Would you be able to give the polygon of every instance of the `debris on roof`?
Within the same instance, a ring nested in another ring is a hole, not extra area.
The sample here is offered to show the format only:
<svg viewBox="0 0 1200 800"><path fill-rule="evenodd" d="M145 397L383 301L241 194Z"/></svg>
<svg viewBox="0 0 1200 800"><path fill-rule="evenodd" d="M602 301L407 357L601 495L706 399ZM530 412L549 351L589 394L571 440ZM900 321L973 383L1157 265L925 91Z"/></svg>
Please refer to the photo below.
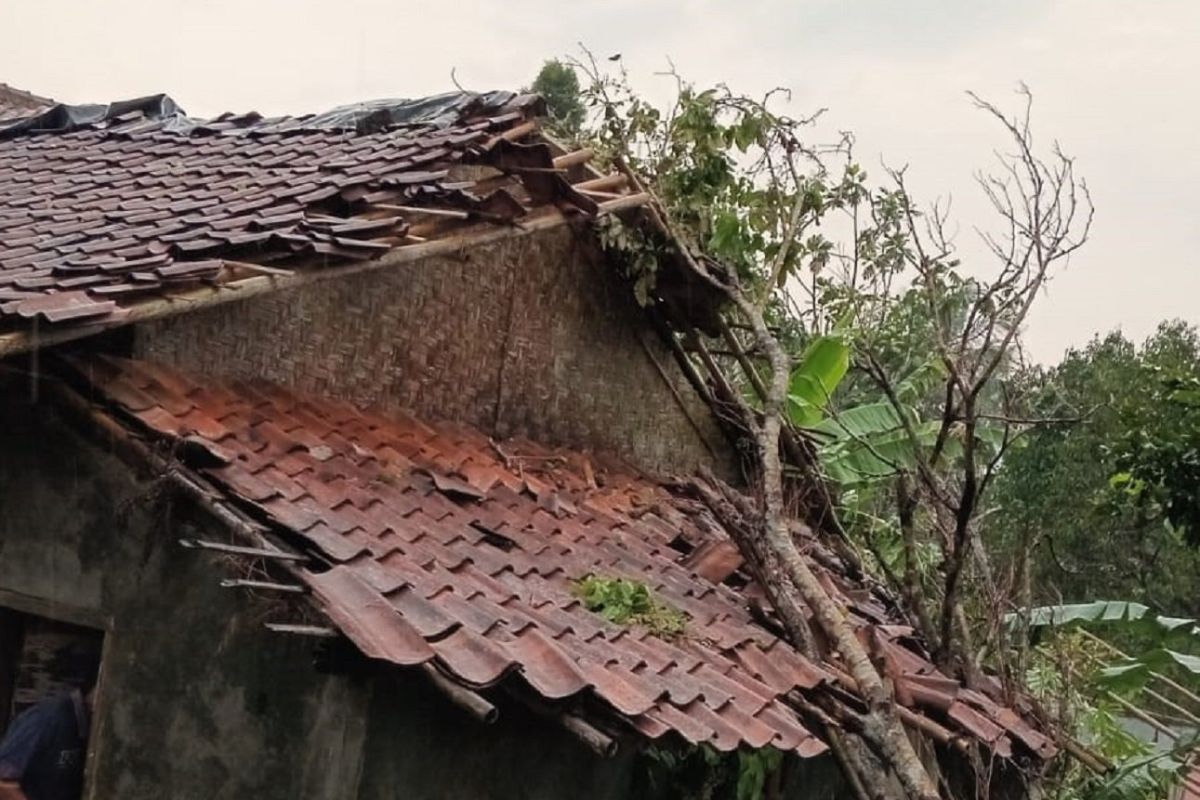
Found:
<svg viewBox="0 0 1200 800"><path fill-rule="evenodd" d="M54 101L28 92L17 89L6 84L0 82L0 129L5 126L6 121L14 120L38 113L54 105Z"/></svg>
<svg viewBox="0 0 1200 800"><path fill-rule="evenodd" d="M859 704L853 682L832 656L815 665L777 635L749 601L756 591L722 528L702 504L609 458L541 447L526 441L496 442L465 426L428 423L402 414L376 415L342 402L300 396L266 383L219 383L143 362L98 356L73 361L75 377L123 427L183 458L183 466L225 500L307 552L315 564L298 573L327 617L368 656L402 666L430 668L459 685L480 691L515 680L541 697L654 739L670 734L725 750L768 746L810 757L827 749L798 699L820 694L829 702ZM1029 710L1005 707L998 684L986 677L973 690L939 672L885 595L857 581L815 540L804 543L814 570L845 607L893 683L905 723L947 745L980 742L996 756L1026 761L1051 757L1056 746L1027 720ZM635 622L617 625L586 605L577 587L590 576L629 581L687 617L682 634L662 635Z"/></svg>
<svg viewBox="0 0 1200 800"><path fill-rule="evenodd" d="M575 159L572 171L538 135L534 117L544 105L534 96L494 92L482 95L457 93L414 101L380 101L341 108L322 115L267 119L257 114L225 115L206 121L191 119L166 95L106 105L54 107L0 128L0 330L21 330L36 318L59 326L114 322L127 309L198 287L232 287L235 283L377 259L388 252L484 227L513 224L541 210L595 214L601 207L585 187L573 187L570 178L583 176Z"/></svg>

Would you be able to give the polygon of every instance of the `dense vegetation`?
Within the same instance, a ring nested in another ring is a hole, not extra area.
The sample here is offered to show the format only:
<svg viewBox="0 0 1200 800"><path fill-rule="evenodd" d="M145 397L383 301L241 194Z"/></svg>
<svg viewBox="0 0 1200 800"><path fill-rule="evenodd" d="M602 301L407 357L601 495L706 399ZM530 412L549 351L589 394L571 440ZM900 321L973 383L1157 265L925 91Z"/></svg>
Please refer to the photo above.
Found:
<svg viewBox="0 0 1200 800"><path fill-rule="evenodd" d="M765 541L770 535L773 417L814 443L823 475L836 490L837 518L872 569L895 590L944 670L968 680L980 668L999 674L1014 691L1030 691L1043 702L1047 721L1086 743L1107 771L1062 758L1042 780L1048 797L1081 798L1163 798L1194 741L1199 709L1196 617L1200 611L1200 340L1189 326L1170 321L1139 346L1115 332L1069 353L1055 366L1028 364L1021 348L1022 325L1050 275L1085 244L1092 222L1091 199L1070 158L1055 146L1040 152L1031 129L1031 96L1022 89L1017 114L972 96L974 104L997 123L1006 147L979 183L995 212L995 225L982 227L989 262L961 262L944 207L921 205L909 195L903 170L886 171L878 183L857 163L851 136L823 146L807 141L813 118L791 118L776 110L787 93L748 98L721 86L701 91L673 73L677 95L667 108L654 107L632 90L618 59L605 70L585 52L582 61L549 62L533 86L544 88L560 132L578 137L645 184L662 230L657 238L612 221L603 232L608 245L625 263L638 300L653 303L665 240L675 242L693 260L717 263L737 276L729 293L748 357L764 378L755 382L726 355L731 375L741 375L739 402L758 419ZM864 779L877 769L900 777L910 797L928 797L930 789L882 735L866 749ZM1128 721L1145 708L1174 732L1171 747L1156 749ZM799 588L805 604L822 601ZM838 638L836 618L823 633Z"/></svg>

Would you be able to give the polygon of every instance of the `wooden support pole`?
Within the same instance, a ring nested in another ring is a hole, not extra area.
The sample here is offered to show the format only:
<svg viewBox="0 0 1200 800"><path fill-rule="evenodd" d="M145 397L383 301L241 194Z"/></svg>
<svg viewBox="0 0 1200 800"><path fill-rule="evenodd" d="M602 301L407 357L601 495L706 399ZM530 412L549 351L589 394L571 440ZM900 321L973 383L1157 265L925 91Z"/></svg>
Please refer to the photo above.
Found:
<svg viewBox="0 0 1200 800"><path fill-rule="evenodd" d="M266 623L265 627L273 632L321 638L336 638L341 635L338 631L332 628L322 626L276 623Z"/></svg>
<svg viewBox="0 0 1200 800"><path fill-rule="evenodd" d="M582 148L554 158L552 163L555 168L563 169L574 165L588 162L593 157L594 153L591 148Z"/></svg>
<svg viewBox="0 0 1200 800"><path fill-rule="evenodd" d="M1141 689L1146 695L1182 717L1182 721L1189 722L1195 724L1200 724L1200 717L1154 690L1146 686ZM1104 661L1089 653L1084 652L1085 656L1089 662L1098 667L1103 668L1107 666ZM1156 674L1150 671L1151 676Z"/></svg>
<svg viewBox="0 0 1200 800"><path fill-rule="evenodd" d="M610 192L587 189L582 189L580 193L596 199L601 199L605 200L610 199L615 199L625 196L619 193Z"/></svg>
<svg viewBox="0 0 1200 800"><path fill-rule="evenodd" d="M573 220L556 209L522 219L520 226L470 226L457 235L435 238L422 243L399 247L375 259L349 262L336 266L325 266L315 261L310 269L299 266L291 276L259 275L213 286L189 289L166 297L140 302L123 309L119 319L82 324L62 324L39 330L21 330L0 334L0 358L87 337L143 321L173 316L292 287L410 263L432 257L457 253L466 247L504 241L569 224ZM645 204L649 198L641 195L629 195L599 204L600 213L610 213Z"/></svg>
<svg viewBox="0 0 1200 800"><path fill-rule="evenodd" d="M432 664L424 664L421 669L437 689L456 705L484 724L493 724L499 718L499 710L490 702L475 692L445 677ZM274 632L320 638L340 638L342 633L332 628L321 626L278 623L266 623L266 628Z"/></svg>
<svg viewBox="0 0 1200 800"><path fill-rule="evenodd" d="M701 339L697 334L694 340L694 350L700 358L701 362L708 372L711 379L724 400L731 401L736 398L734 390ZM752 422L747 419L747 423Z"/></svg>
<svg viewBox="0 0 1200 800"><path fill-rule="evenodd" d="M499 716L499 710L490 702L477 693L447 678L438 671L436 667L425 663L423 670L425 674L445 696L480 722L490 725L496 722Z"/></svg>
<svg viewBox="0 0 1200 800"><path fill-rule="evenodd" d="M658 313L651 313L651 320L661 339L669 346L678 365L693 388L702 399L711 407L714 402L709 388L703 381L694 363L684 350L677 337L663 318Z"/></svg>
<svg viewBox="0 0 1200 800"><path fill-rule="evenodd" d="M1136 705L1110 691L1105 690L1103 694L1109 699L1115 702L1123 708L1132 716L1148 725L1174 741L1178 741L1182 737L1179 733ZM1076 679L1081 680L1083 676L1074 668L1067 664L1067 672Z"/></svg>
<svg viewBox="0 0 1200 800"><path fill-rule="evenodd" d="M407 214L421 214L463 220L470 219L470 212L461 210L423 207L380 203L374 203L371 207L385 210L401 212Z"/></svg>
<svg viewBox="0 0 1200 800"><path fill-rule="evenodd" d="M537 131L540 125L534 120L530 120L519 124L510 129L499 134L488 143L484 148L489 149L501 140L512 142Z"/></svg>
<svg viewBox="0 0 1200 800"><path fill-rule="evenodd" d="M1178 693L1190 701L1200 706L1200 696L1170 678L1151 669L1150 676ZM1115 646L1083 628L1077 628L1085 638L1107 649L1107 651L1118 657L1131 660L1130 656Z"/></svg>
<svg viewBox="0 0 1200 800"><path fill-rule="evenodd" d="M642 193L625 195L613 200L600 204L600 210L601 214L610 214L629 209L643 206L650 200L649 195Z"/></svg>
<svg viewBox="0 0 1200 800"><path fill-rule="evenodd" d="M612 737L604 733L579 717L564 713L556 716L557 721L565 728L586 744L595 752L603 757L608 758L615 756L619 748L618 742Z"/></svg>
<svg viewBox="0 0 1200 800"><path fill-rule="evenodd" d="M308 556L300 554L277 550L228 544L191 539L179 539L180 546L190 549L202 549L256 558L262 558L286 561L305 561L309 560Z"/></svg>
<svg viewBox="0 0 1200 800"><path fill-rule="evenodd" d="M619 173L613 173L601 177L579 182L573 185L575 189L582 191L608 191L616 189L624 188L628 182L627 176Z"/></svg>
<svg viewBox="0 0 1200 800"><path fill-rule="evenodd" d="M221 588L243 588L253 590L279 592L283 593L304 594L308 592L307 588L301 585L244 579L225 579L220 582Z"/></svg>
<svg viewBox="0 0 1200 800"><path fill-rule="evenodd" d="M246 271L279 277L284 277L294 275L293 270L246 262L238 261L222 260L223 264L228 267Z"/></svg>
<svg viewBox="0 0 1200 800"><path fill-rule="evenodd" d="M764 401L767 396L767 390L756 368L746 354L740 343L728 325L723 316L718 315L720 332L759 398Z"/></svg>
<svg viewBox="0 0 1200 800"><path fill-rule="evenodd" d="M596 753L607 758L616 754L619 746L615 739L573 713L561 710L549 704L541 697L533 694L510 680L499 684L510 696L537 714L548 717L572 734Z"/></svg>

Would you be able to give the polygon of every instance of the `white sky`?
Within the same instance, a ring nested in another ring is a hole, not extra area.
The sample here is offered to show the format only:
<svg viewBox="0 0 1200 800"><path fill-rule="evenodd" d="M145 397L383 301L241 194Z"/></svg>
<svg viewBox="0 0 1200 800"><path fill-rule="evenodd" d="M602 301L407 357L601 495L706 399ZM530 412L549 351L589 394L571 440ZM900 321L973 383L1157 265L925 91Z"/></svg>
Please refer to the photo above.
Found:
<svg viewBox="0 0 1200 800"><path fill-rule="evenodd" d="M392 0L1 0L0 81L67 102L100 102L166 91L190 113L205 117L225 110L299 113L375 97L416 96L448 90L452 66L463 84L472 88L516 88L530 81L544 58L572 52L580 40L600 54L621 53L635 81L650 93L662 90L654 74L669 56L684 74L701 84L722 81L749 93L780 85L793 89L795 114L827 106L829 124L856 132L860 157L868 168L909 163L911 184L919 196L952 195L965 251L974 252L972 227L989 221L971 177L1001 141L996 130L964 98L966 88L1011 105L1018 79L1036 92L1035 124L1045 143L1058 138L1090 183L1098 211L1093 240L1055 280L1030 322L1027 341L1035 358L1055 360L1063 349L1116 326L1141 339L1164 317L1200 321L1200 224L1200 150L1195 129L1200 121L1200 3L1195 0L861 0L746 0L711 2L608 0L411 3Z"/></svg>

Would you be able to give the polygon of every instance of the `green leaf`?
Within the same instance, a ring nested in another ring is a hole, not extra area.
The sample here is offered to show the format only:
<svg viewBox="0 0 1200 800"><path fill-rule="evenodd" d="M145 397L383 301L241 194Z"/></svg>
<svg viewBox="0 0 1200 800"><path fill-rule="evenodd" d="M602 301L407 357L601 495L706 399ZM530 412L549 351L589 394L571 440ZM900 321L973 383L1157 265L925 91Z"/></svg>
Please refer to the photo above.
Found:
<svg viewBox="0 0 1200 800"><path fill-rule="evenodd" d="M1096 683L1109 690L1122 694L1129 694L1141 689L1150 678L1150 669L1147 664L1137 663L1128 663L1102 668L1096 673Z"/></svg>
<svg viewBox="0 0 1200 800"><path fill-rule="evenodd" d="M802 427L810 427L819 423L824 418L824 411L831 396L847 373L850 361L850 348L841 336L822 336L811 342L805 351L799 365L793 370L789 385L789 411L793 422Z"/></svg>
<svg viewBox="0 0 1200 800"><path fill-rule="evenodd" d="M902 423L893 406L885 401L866 404L842 411L812 427L814 431L828 436L830 440L840 440L852 438L864 438L893 431L901 427Z"/></svg>
<svg viewBox="0 0 1200 800"><path fill-rule="evenodd" d="M1179 652L1167 649L1163 649L1161 652L1177 665L1187 670L1196 675L1200 675L1200 657Z"/></svg>
<svg viewBox="0 0 1200 800"><path fill-rule="evenodd" d="M1151 611L1148 607L1139 603L1122 601L1096 601L1091 603L1079 604L1069 604L1039 607L1031 610L1028 623L1030 627L1059 626L1083 622L1105 622L1135 620L1143 618ZM1009 618L1016 617L1010 613Z"/></svg>
<svg viewBox="0 0 1200 800"><path fill-rule="evenodd" d="M975 425L975 439L983 444L993 453L999 452L1004 445L1006 433L1006 427L998 423L982 420Z"/></svg>
<svg viewBox="0 0 1200 800"><path fill-rule="evenodd" d="M918 403L926 397L932 389L944 380L947 374L946 368L942 360L935 356L921 364L896 384L895 390L898 398L902 403L914 404Z"/></svg>
<svg viewBox="0 0 1200 800"><path fill-rule="evenodd" d="M1163 671L1173 667L1180 668L1200 678L1200 657L1165 648L1156 648L1141 654L1134 658L1122 661L1099 670L1096 677L1097 683L1113 691L1128 693L1142 688L1151 676L1151 671Z"/></svg>
<svg viewBox="0 0 1200 800"><path fill-rule="evenodd" d="M1200 623L1194 619L1159 616L1143 604L1123 601L1097 601L1090 603L1047 606L1030 609L1028 623L1030 628L1066 626L1093 623L1112 623L1136 626L1139 630L1172 640L1187 640L1191 637L1200 637ZM1010 626L1016 626L1021 620L1021 614L1011 613L1004 618Z"/></svg>
<svg viewBox="0 0 1200 800"><path fill-rule="evenodd" d="M827 420L817 429L828 433L841 432L842 436L821 449L821 462L828 476L844 487L870 482L895 475L898 470L911 470L916 468L918 455L913 446L914 437L918 447L929 448L935 443L941 422L918 422L912 426L912 437L901 424L898 416L889 404L870 404L838 414L836 419ZM952 456L959 452L962 444L952 439L946 443L946 454Z"/></svg>

